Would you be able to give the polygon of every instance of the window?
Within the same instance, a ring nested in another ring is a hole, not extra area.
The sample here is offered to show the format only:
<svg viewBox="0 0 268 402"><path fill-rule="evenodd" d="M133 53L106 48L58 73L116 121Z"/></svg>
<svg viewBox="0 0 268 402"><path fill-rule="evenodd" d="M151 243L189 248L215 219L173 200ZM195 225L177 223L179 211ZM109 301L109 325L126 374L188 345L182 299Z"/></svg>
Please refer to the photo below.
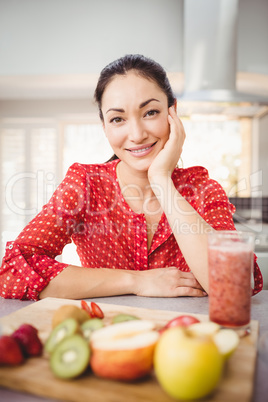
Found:
<svg viewBox="0 0 268 402"><path fill-rule="evenodd" d="M0 134L1 151L0 156L0 180L1 184L0 211L1 254L3 254L6 242L13 240L30 220L40 211L42 207L49 199L64 176L69 166L74 162L89 163L104 162L112 156L112 151L100 124L78 124L49 122L45 121L36 122L32 121L13 121L1 125Z"/></svg>
<svg viewBox="0 0 268 402"><path fill-rule="evenodd" d="M250 183L251 163L251 120L245 118L233 120L210 120L202 115L202 119L198 120L182 119L186 133L186 140L183 148L182 159L182 163L184 167L199 165L203 166L208 169L210 177L218 181L223 187L229 197L247 197L251 195Z"/></svg>
<svg viewBox="0 0 268 402"><path fill-rule="evenodd" d="M0 156L1 166L0 172L1 188L0 204L1 208L0 226L1 238L1 251L3 251L5 245L8 240L13 240L21 229L32 219L41 208L44 202L50 194L45 193L49 186L45 186L48 180L54 184L50 187L50 192L54 190L54 185L57 178L56 158L57 148L57 135L55 126L51 124L25 123L18 123L14 122L1 126L0 136L1 148Z"/></svg>
<svg viewBox="0 0 268 402"><path fill-rule="evenodd" d="M103 130L101 124L63 124L63 131L64 138L63 149L63 169L65 173L71 164L76 162L83 163L101 163L106 161L112 156L113 152L106 138Z"/></svg>

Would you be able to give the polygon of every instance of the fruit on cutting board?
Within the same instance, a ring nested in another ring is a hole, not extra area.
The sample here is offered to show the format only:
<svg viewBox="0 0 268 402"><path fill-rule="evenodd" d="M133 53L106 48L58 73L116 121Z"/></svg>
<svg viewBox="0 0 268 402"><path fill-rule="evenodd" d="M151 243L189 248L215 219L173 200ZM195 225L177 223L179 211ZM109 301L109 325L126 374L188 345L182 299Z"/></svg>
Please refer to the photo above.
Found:
<svg viewBox="0 0 268 402"><path fill-rule="evenodd" d="M212 338L219 350L224 359L225 360L229 359L237 348L239 344L240 340L239 336L234 330L230 329L221 329L213 335Z"/></svg>
<svg viewBox="0 0 268 402"><path fill-rule="evenodd" d="M75 334L76 333L80 332L80 327L77 321L73 318L67 318L56 326L57 327L54 327L45 343L45 351L50 354L54 351L54 350L64 338L68 337Z"/></svg>
<svg viewBox="0 0 268 402"><path fill-rule="evenodd" d="M58 308L55 312L52 318L52 326L53 328L63 321L68 318L72 318L76 320L79 324L81 324L87 320L89 319L89 314L83 309L75 305L67 305L67 304Z"/></svg>
<svg viewBox="0 0 268 402"><path fill-rule="evenodd" d="M190 325L187 329L188 333L194 336L206 336L210 337L214 342L218 348L225 361L231 356L238 346L240 341L239 335L234 330L230 329L221 329L219 324L209 321L207 322L201 322L196 324Z"/></svg>
<svg viewBox="0 0 268 402"><path fill-rule="evenodd" d="M0 365L10 365L10 366L22 364L24 360L24 356L20 346L18 343L12 336L8 335L2 335L0 338Z"/></svg>
<svg viewBox="0 0 268 402"><path fill-rule="evenodd" d="M38 335L38 330L33 326L29 324L25 323L25 324L20 325L20 327L13 332L11 336L18 342L25 357L38 356L42 355L43 349L43 345Z"/></svg>
<svg viewBox="0 0 268 402"><path fill-rule="evenodd" d="M98 330L92 333L90 341L91 353L91 366L92 370L97 376L107 378L118 380L132 380L143 377L149 374L153 367L153 356L155 347L159 337L159 333L155 330L155 326L153 322L145 320L131 320L108 326Z"/></svg>
<svg viewBox="0 0 268 402"><path fill-rule="evenodd" d="M69 379L77 377L84 373L87 368L89 364L90 358L90 350L88 342L79 334L74 334L63 339L57 346L54 350L50 357L50 366L52 371L56 377L63 379Z"/></svg>
<svg viewBox="0 0 268 402"><path fill-rule="evenodd" d="M90 305L84 300L82 300L81 303L81 308L87 312L91 318L100 318L100 319L104 318L104 314L102 310L99 306L99 305L94 302L91 302Z"/></svg>
<svg viewBox="0 0 268 402"><path fill-rule="evenodd" d="M114 324L126 321L136 320L140 319L138 317L130 314L128 314L121 313L116 315L112 318L112 324Z"/></svg>
<svg viewBox="0 0 268 402"><path fill-rule="evenodd" d="M102 310L99 306L99 305L94 302L91 302L90 304L91 310L91 314L92 318L96 317L98 318L102 318L100 319L104 318L104 314Z"/></svg>
<svg viewBox="0 0 268 402"><path fill-rule="evenodd" d="M180 327L187 327L195 323L200 323L200 320L195 317L191 315L181 315L179 316L174 318L167 323L164 327L160 329L160 333L161 333L167 329L170 328L179 326Z"/></svg>
<svg viewBox="0 0 268 402"><path fill-rule="evenodd" d="M218 384L221 378L224 365L223 359L217 347L210 336L202 336L190 335L188 331L180 327L174 327L166 330L161 336L155 349L154 362L155 373L158 380L163 389L173 398L185 400L195 399L204 397L212 392Z"/></svg>
<svg viewBox="0 0 268 402"><path fill-rule="evenodd" d="M198 336L212 336L217 333L220 329L222 327L216 323L210 321L206 322L194 323L187 328L191 335Z"/></svg>
<svg viewBox="0 0 268 402"><path fill-rule="evenodd" d="M85 339L89 341L90 338L93 331L97 330L103 327L104 326L103 321L102 319L98 318L93 318L84 322L81 326L81 330L83 335Z"/></svg>

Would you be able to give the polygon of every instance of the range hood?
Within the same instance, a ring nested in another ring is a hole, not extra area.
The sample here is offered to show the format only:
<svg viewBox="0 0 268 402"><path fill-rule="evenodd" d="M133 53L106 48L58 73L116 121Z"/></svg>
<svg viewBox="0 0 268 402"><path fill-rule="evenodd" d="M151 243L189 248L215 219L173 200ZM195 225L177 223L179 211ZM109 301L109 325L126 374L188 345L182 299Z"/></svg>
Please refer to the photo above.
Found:
<svg viewBox="0 0 268 402"><path fill-rule="evenodd" d="M245 116L254 117L268 112L268 98L260 95L245 93L237 91L236 86L237 56L237 33L239 0L184 0L184 92L177 96L182 114L186 115L199 114L223 114L227 116Z"/></svg>

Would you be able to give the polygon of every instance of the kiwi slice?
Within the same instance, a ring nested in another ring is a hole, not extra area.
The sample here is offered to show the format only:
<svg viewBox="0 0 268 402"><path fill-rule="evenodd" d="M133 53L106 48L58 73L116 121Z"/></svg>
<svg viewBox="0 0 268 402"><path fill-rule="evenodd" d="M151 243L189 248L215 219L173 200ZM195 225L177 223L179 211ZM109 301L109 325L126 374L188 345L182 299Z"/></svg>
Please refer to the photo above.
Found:
<svg viewBox="0 0 268 402"><path fill-rule="evenodd" d="M54 328L51 332L45 344L45 350L50 354L51 354L57 345L65 338L78 332L80 329L78 322L73 318L67 318L67 319L63 321Z"/></svg>
<svg viewBox="0 0 268 402"><path fill-rule="evenodd" d="M50 358L50 366L52 371L56 377L63 379L69 379L74 378L79 376L86 370L89 365L90 357L90 348L88 343L82 336L78 334L74 334L62 340L54 350Z"/></svg>
<svg viewBox="0 0 268 402"><path fill-rule="evenodd" d="M92 332L103 327L104 325L102 319L98 318L93 318L86 321L81 325L81 329L84 337L86 340L89 340Z"/></svg>
<svg viewBox="0 0 268 402"><path fill-rule="evenodd" d="M138 320L139 318L133 315L121 313L113 317L112 322L114 324L126 321L134 320Z"/></svg>

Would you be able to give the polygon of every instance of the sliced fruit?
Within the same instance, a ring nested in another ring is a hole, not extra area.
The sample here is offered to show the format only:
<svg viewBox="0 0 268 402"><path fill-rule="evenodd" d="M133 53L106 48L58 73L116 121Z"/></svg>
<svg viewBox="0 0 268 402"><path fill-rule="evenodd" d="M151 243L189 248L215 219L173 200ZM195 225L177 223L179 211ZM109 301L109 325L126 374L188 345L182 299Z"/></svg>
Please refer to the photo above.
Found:
<svg viewBox="0 0 268 402"><path fill-rule="evenodd" d="M210 322L203 322L192 324L191 325L187 327L187 331L192 335L197 336L211 336L213 335L220 330L220 325L217 324L209 321Z"/></svg>
<svg viewBox="0 0 268 402"><path fill-rule="evenodd" d="M159 337L159 333L155 329L155 323L145 320L132 320L105 327L92 333L90 343L92 353L91 360L91 367L93 372L100 377L121 380L133 380L149 374L153 367L153 356L155 347Z"/></svg>
<svg viewBox="0 0 268 402"><path fill-rule="evenodd" d="M139 318L133 315L121 313L116 315L112 318L112 324L120 323L125 321L138 320Z"/></svg>
<svg viewBox="0 0 268 402"><path fill-rule="evenodd" d="M89 319L89 314L83 309L75 305L64 305L57 309L53 316L52 321L52 326L53 328L63 321L68 318L72 318L76 320L80 324Z"/></svg>
<svg viewBox="0 0 268 402"><path fill-rule="evenodd" d="M80 334L75 334L65 338L55 349L52 354L50 358L50 366L55 376L62 379L68 379L77 377L81 375L87 368L89 364L90 356L90 349L88 343Z"/></svg>
<svg viewBox="0 0 268 402"><path fill-rule="evenodd" d="M90 339L92 332L103 327L104 325L102 319L98 318L93 318L84 322L81 326L81 328L84 338L88 340Z"/></svg>
<svg viewBox="0 0 268 402"><path fill-rule="evenodd" d="M102 310L95 302L91 302L91 311L92 311L91 313L92 317L101 318L101 319L104 318L104 314Z"/></svg>
<svg viewBox="0 0 268 402"><path fill-rule="evenodd" d="M90 305L84 300L82 300L81 303L81 308L87 312L91 318L104 318L104 314L101 308L95 302L91 302Z"/></svg>
<svg viewBox="0 0 268 402"><path fill-rule="evenodd" d="M92 317L92 312L90 307L86 301L85 300L81 300L81 308L87 312L90 317Z"/></svg>
<svg viewBox="0 0 268 402"><path fill-rule="evenodd" d="M221 329L216 333L214 334L212 338L214 341L224 359L227 360L234 352L238 346L240 341L239 335L233 330L231 329Z"/></svg>
<svg viewBox="0 0 268 402"><path fill-rule="evenodd" d="M55 327L51 332L45 344L45 349L47 353L51 354L59 343L65 338L78 332L79 332L80 328L78 322L73 318L68 318L62 322Z"/></svg>

